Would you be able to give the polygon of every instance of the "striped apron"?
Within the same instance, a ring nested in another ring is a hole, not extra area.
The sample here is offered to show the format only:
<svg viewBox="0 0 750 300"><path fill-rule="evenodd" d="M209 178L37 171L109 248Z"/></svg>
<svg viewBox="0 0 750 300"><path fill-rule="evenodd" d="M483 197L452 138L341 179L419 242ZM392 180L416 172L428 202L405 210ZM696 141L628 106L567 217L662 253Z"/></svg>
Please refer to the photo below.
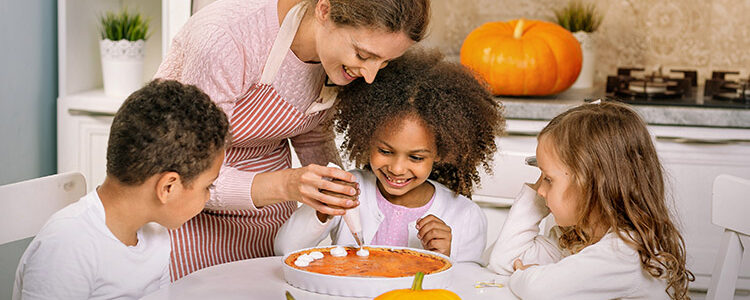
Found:
<svg viewBox="0 0 750 300"><path fill-rule="evenodd" d="M224 164L247 172L267 172L289 168L291 164L291 155L287 139L311 130L327 117L327 109L332 106L335 99L334 89L325 86L321 92L322 103L315 102L303 113L283 99L272 86L273 80L290 46L306 8L304 0L287 13L272 48L259 82L250 88L236 103L230 121L233 143L226 153ZM279 228L290 216L297 206L295 201L288 201L252 210L239 210L227 211L205 210L178 229L170 231L172 250L170 265L170 274L173 281L197 270L218 264L257 257L273 256L273 240Z"/></svg>

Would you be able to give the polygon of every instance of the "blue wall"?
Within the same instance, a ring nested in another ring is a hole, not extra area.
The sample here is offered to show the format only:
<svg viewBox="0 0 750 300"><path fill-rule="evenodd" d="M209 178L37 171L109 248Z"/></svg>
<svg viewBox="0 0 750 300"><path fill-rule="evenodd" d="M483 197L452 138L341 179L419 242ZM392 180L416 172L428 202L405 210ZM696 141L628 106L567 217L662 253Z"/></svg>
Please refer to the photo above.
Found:
<svg viewBox="0 0 750 300"><path fill-rule="evenodd" d="M0 0L0 185L56 173L56 101L58 85L57 66L57 2L48 0Z"/></svg>

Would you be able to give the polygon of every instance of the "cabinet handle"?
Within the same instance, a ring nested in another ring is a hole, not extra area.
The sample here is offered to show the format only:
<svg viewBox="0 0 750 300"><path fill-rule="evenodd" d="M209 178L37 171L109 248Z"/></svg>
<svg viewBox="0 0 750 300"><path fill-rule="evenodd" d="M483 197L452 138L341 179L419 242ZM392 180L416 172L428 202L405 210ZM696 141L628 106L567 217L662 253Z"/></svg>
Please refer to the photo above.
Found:
<svg viewBox="0 0 750 300"><path fill-rule="evenodd" d="M116 114L109 112L103 112L93 111L78 109L69 109L68 112L72 115L80 115L96 117L112 117Z"/></svg>
<svg viewBox="0 0 750 300"><path fill-rule="evenodd" d="M677 143L686 144L693 144L724 145L729 144L750 143L750 139L714 139L692 138L683 137L663 136L656 136L656 140L660 141Z"/></svg>
<svg viewBox="0 0 750 300"><path fill-rule="evenodd" d="M536 137L539 133L540 132L530 131L506 131L504 135L507 136L513 136L532 137Z"/></svg>

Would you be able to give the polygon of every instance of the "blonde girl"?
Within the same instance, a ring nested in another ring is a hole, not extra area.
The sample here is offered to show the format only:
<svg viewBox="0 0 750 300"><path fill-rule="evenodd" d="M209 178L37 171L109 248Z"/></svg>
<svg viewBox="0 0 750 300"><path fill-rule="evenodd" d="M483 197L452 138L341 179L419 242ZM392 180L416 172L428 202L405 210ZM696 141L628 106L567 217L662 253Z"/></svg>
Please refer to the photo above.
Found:
<svg viewBox="0 0 750 300"><path fill-rule="evenodd" d="M688 282L695 278L685 267L686 260L684 240L671 219L666 203L663 171L645 123L635 112L621 103L605 102L600 104L587 104L569 110L554 118L539 134L536 156L541 175L537 183L525 185L511 209L491 254L489 268L500 274L510 275L509 287L516 295L524 299L687 299ZM549 236L539 235L539 223L551 212L557 225Z"/></svg>

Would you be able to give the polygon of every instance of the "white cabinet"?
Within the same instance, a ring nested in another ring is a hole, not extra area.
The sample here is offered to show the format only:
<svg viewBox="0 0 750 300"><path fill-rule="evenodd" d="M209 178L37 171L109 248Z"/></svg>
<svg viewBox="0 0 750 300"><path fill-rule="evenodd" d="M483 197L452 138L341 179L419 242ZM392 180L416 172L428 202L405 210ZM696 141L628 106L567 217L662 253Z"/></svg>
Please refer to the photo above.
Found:
<svg viewBox="0 0 750 300"><path fill-rule="evenodd" d="M710 278L720 242L722 229L712 224L710 218L713 181L718 174L729 174L750 179L750 129L729 129L650 126L650 130L656 137L656 147L665 170L666 179L668 183L668 200L673 202L675 211L679 218L678 224L685 239L688 257L688 267L696 276L696 281L690 287L695 290L706 290L710 282ZM737 289L750 290L750 260L744 260L737 284ZM750 257L750 247L746 247L744 257Z"/></svg>
<svg viewBox="0 0 750 300"><path fill-rule="evenodd" d="M103 95L101 68L98 42L100 38L98 19L105 11L116 11L123 7L139 11L151 19L151 36L146 42L143 81L146 82L153 77L173 36L190 15L190 0L58 0L58 70L59 74L57 108L57 148L58 172L79 171L84 174L90 191L95 188L104 180L106 168L106 148L112 117L124 99Z"/></svg>

